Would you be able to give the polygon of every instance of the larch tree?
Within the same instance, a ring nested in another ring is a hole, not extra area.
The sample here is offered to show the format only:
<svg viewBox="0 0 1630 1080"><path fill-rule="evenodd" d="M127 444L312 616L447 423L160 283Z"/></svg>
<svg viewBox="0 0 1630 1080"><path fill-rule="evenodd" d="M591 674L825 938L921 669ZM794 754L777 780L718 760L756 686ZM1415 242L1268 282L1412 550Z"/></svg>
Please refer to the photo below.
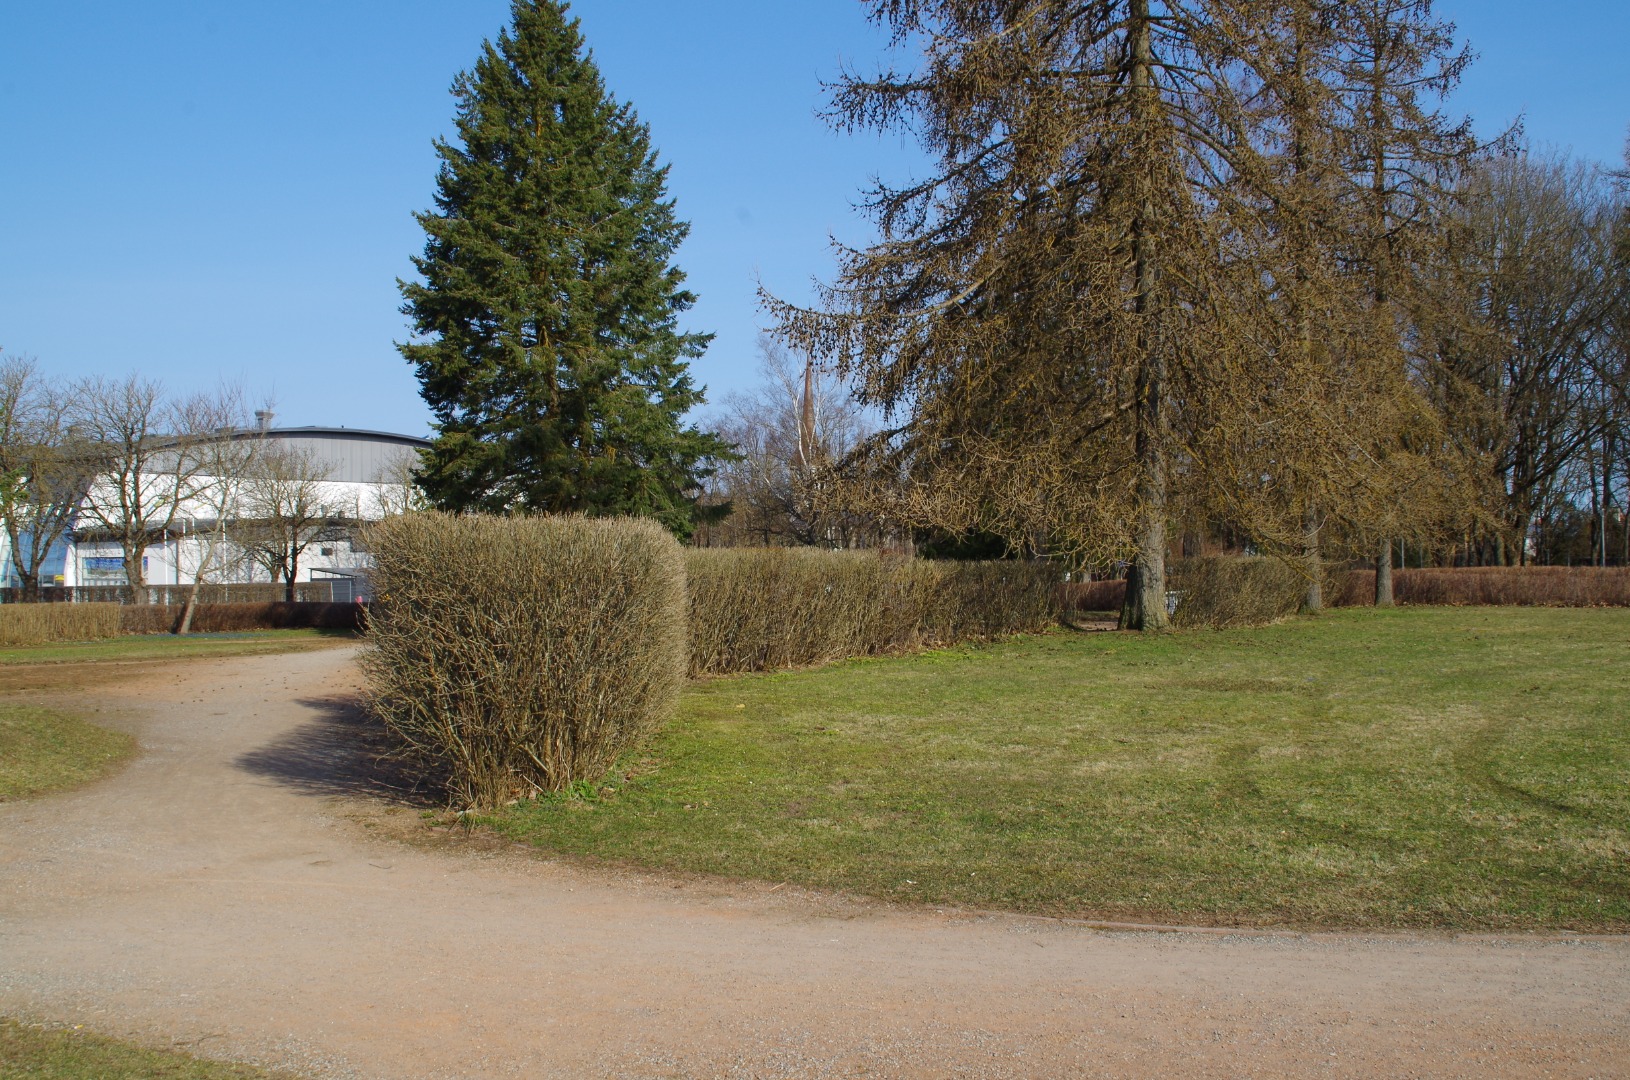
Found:
<svg viewBox="0 0 1630 1080"><path fill-rule="evenodd" d="M1392 605L1392 548L1399 534L1446 523L1446 517L1464 517L1472 486L1464 481L1474 463L1453 454L1445 422L1426 392L1432 380L1419 347L1418 311L1434 303L1430 265L1441 257L1444 228L1440 209L1479 148L1467 118L1447 116L1439 106L1458 84L1474 54L1457 40L1454 25L1438 17L1432 0L1348 0L1340 6L1338 81L1349 116L1351 172L1360 200L1349 266L1362 285L1369 320L1360 344L1381 353L1403 416L1392 438L1373 448L1386 467L1362 531L1374 551L1376 606Z"/></svg>
<svg viewBox="0 0 1630 1080"><path fill-rule="evenodd" d="M1087 5L1045 0L992 4L968 0L876 1L868 6L901 46L922 43L926 54L916 70L844 79L833 108L840 124L907 129L938 159L931 177L902 188L879 187L868 202L882 237L866 249L841 251L839 275L811 312L765 297L784 338L833 362L890 423L856 463L896 519L963 532L994 532L1014 545L1131 563L1122 626L1150 631L1166 627L1167 526L1174 514L1204 505L1208 486L1265 473L1274 445L1260 425L1287 421L1312 383L1305 364L1288 373L1289 349L1259 332L1283 316L1287 282L1309 269L1319 235L1302 230L1309 250L1265 262L1263 243L1305 222L1289 177L1270 166L1272 131L1287 114L1261 112L1266 74L1248 61L1283 30L1283 18L1318 4L1225 3L1220 0L1115 0ZM1228 462L1205 458L1219 448L1205 429L1223 400L1252 401L1256 416L1236 415ZM1285 211L1278 226L1260 222L1264 206ZM1326 423L1286 445L1303 452ZM1329 143L1320 113L1306 133Z"/></svg>
<svg viewBox="0 0 1630 1080"><path fill-rule="evenodd" d="M454 80L457 139L435 144L441 160L434 211L417 216L428 237L423 254L413 261L421 280L399 283L415 336L399 350L415 368L438 432L417 473L430 502L443 509L646 515L684 535L693 525L698 484L711 460L729 453L723 442L682 420L703 398L688 372L688 361L700 356L711 337L679 330L678 319L695 302L672 260L689 227L677 219L649 133L629 105L612 99L564 2L515 0L510 26L484 48L474 67Z"/></svg>
<svg viewBox="0 0 1630 1080"><path fill-rule="evenodd" d="M1335 541L1368 546L1444 513L1467 469L1445 458L1442 424L1411 351L1412 312L1421 294L1418 265L1436 249L1439 198L1474 147L1464 123L1454 124L1430 108L1432 95L1448 92L1469 57L1453 51L1453 28L1433 19L1430 0L1242 0L1233 7L1233 33L1249 45L1240 50L1241 85L1251 89L1229 158L1245 180L1225 189L1218 203L1238 258L1232 287L1240 296L1239 310L1258 314L1234 332L1254 337L1268 362L1246 380L1225 376L1207 387L1195 427L1196 457L1215 473L1209 489L1222 517L1245 527L1261 548L1297 557L1309 581L1304 608L1322 607L1323 551Z"/></svg>

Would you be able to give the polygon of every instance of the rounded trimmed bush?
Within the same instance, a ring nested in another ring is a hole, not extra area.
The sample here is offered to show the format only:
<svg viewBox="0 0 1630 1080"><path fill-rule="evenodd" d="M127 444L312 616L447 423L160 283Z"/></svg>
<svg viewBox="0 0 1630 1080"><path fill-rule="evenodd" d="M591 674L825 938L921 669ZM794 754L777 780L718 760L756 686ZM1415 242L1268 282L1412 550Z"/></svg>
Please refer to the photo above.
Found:
<svg viewBox="0 0 1630 1080"><path fill-rule="evenodd" d="M363 657L371 709L422 759L445 772L450 794L473 807L488 807L602 776L620 756L649 737L672 716L686 671L686 588L683 556L672 535L648 520L564 516L507 518L420 513L389 520L370 531L375 602L369 616L370 646Z"/></svg>

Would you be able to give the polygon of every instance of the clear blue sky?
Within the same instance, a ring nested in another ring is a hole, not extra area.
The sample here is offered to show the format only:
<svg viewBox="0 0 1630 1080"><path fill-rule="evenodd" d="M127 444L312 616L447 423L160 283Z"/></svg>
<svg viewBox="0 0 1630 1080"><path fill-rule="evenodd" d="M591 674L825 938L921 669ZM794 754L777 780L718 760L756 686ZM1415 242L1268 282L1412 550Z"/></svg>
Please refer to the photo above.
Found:
<svg viewBox="0 0 1630 1080"><path fill-rule="evenodd" d="M508 0L288 0L278 5L172 0L136 4L104 0L0 1L0 346L65 376L143 371L182 391L240 378L255 396L275 394L279 424L334 424L422 433L429 421L410 370L391 344L406 334L394 282L423 241L411 213L429 206L435 167L430 141L451 128L450 80L507 20ZM635 106L671 170L670 191L693 231L678 260L701 298L687 325L719 336L694 371L714 400L755 382L756 276L784 296L807 299L809 279L831 274L828 234L863 242L869 231L851 207L869 176L903 177L915 156L898 138L833 134L816 118L821 86L846 61L870 68L884 43L854 0L578 0L573 7L612 91ZM1525 0L1439 0L1482 56L1453 104L1491 135L1522 112L1530 139L1616 164L1630 121L1630 5L1623 0L1576 0L1561 18Z"/></svg>

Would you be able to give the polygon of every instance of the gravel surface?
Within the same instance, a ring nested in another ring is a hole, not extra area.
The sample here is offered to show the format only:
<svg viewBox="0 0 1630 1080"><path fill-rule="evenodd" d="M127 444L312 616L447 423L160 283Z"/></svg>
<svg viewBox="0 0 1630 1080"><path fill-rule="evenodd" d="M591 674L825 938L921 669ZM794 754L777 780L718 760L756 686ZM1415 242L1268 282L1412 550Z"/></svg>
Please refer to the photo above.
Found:
<svg viewBox="0 0 1630 1080"><path fill-rule="evenodd" d="M1486 937L1112 931L1050 920L892 907L766 884L686 880L551 862L500 844L404 845L396 834L420 831L412 810L388 811L357 744L367 736L350 703L357 687L350 649L163 666L99 698L100 720L136 733L144 753L119 775L73 794L0 806L0 1014L76 1024L211 1056L279 1065L317 1077L1540 1077L1630 1077L1630 939L1556 936Z"/></svg>

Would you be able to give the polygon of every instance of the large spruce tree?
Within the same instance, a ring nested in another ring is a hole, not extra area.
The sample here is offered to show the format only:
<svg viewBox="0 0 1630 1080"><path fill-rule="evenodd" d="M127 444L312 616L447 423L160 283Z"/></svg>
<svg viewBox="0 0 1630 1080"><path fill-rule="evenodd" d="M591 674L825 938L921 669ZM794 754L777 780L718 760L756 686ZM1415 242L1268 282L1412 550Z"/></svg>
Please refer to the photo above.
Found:
<svg viewBox="0 0 1630 1080"><path fill-rule="evenodd" d="M695 489L709 459L728 449L715 437L683 423L683 415L703 400L686 363L702 354L711 335L680 333L676 320L694 301L672 259L689 226L677 220L646 125L610 96L565 2L514 0L511 26L485 45L475 67L455 80L457 140L436 142L441 161L435 211L417 215L428 236L423 255L413 261L423 281L399 283L416 337L399 348L416 369L438 433L420 466L419 483L436 506L457 511L626 513L654 517L682 535L692 527Z"/></svg>

